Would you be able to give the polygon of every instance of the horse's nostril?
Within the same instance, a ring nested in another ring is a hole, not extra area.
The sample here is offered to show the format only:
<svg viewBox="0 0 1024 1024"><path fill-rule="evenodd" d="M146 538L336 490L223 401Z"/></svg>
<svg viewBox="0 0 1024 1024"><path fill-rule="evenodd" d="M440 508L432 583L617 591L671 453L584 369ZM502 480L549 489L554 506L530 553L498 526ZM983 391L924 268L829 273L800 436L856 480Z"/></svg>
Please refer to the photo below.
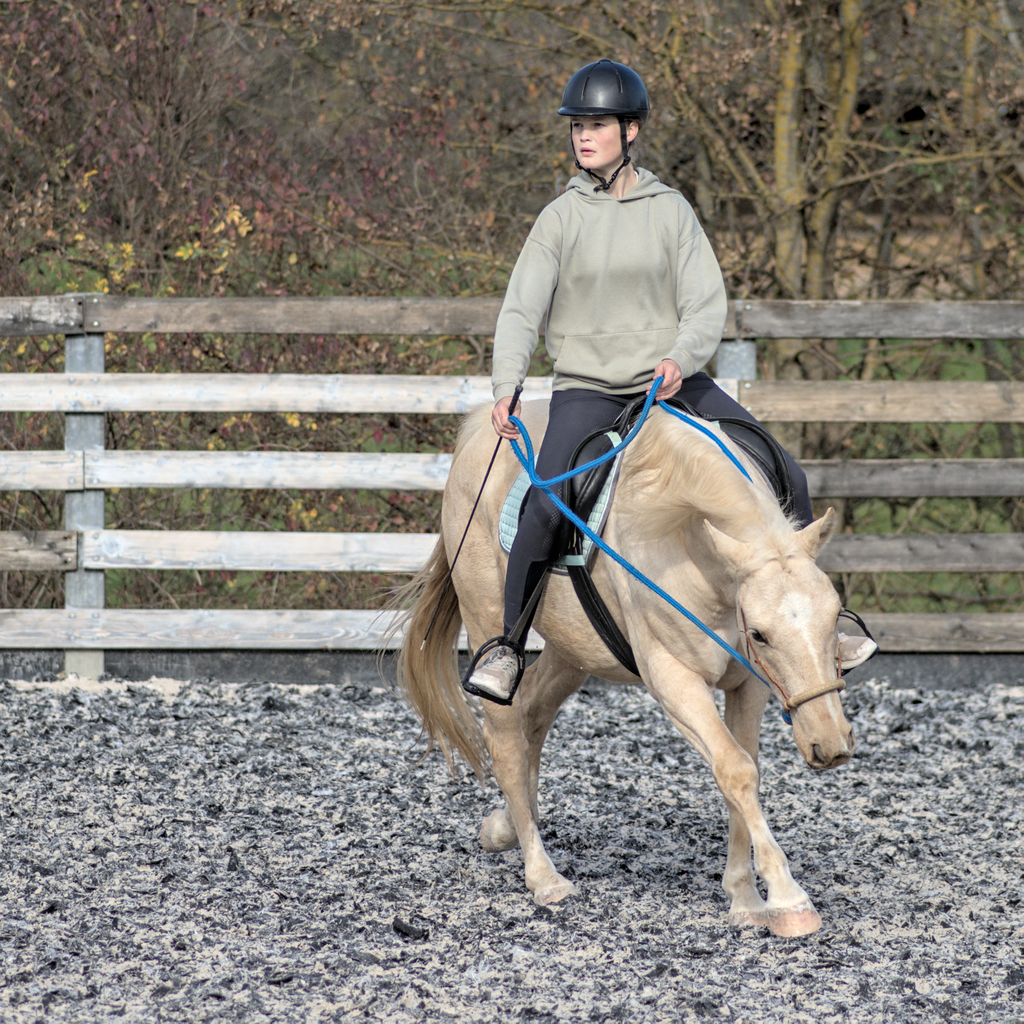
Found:
<svg viewBox="0 0 1024 1024"><path fill-rule="evenodd" d="M818 744L812 744L812 753L813 759L816 764L824 765L826 761L821 748Z"/></svg>

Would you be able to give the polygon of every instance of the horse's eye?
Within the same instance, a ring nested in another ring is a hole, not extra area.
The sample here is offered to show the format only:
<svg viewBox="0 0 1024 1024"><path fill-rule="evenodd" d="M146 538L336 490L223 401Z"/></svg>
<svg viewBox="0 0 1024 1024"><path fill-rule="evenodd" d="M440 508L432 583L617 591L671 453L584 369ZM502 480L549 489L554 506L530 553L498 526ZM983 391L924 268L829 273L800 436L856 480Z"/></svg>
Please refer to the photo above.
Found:
<svg viewBox="0 0 1024 1024"><path fill-rule="evenodd" d="M759 630L753 629L749 631L750 639L759 644L767 644L767 639Z"/></svg>

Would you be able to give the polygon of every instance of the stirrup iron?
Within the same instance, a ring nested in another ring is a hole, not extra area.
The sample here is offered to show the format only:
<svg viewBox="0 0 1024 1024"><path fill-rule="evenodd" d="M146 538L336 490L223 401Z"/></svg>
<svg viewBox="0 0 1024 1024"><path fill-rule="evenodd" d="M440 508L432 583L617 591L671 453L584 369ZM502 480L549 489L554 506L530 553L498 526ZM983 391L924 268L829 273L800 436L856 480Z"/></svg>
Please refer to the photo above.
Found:
<svg viewBox="0 0 1024 1024"><path fill-rule="evenodd" d="M495 636L484 642L476 652L461 682L464 691L478 697L503 706L510 706L525 671L525 652L521 644L513 638L502 636ZM471 678L478 664L488 655L498 647L508 647L517 658L517 672L506 697L502 698L472 682Z"/></svg>

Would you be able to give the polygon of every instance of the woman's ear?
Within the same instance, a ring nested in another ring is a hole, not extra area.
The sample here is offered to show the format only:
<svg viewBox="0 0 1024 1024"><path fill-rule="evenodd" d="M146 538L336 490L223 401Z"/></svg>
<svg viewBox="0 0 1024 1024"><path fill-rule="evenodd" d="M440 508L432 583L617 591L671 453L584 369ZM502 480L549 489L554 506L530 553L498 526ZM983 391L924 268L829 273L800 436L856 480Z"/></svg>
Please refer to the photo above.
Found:
<svg viewBox="0 0 1024 1024"><path fill-rule="evenodd" d="M627 124L627 131L626 136L627 140L627 144L632 144L636 139L639 133L640 127L639 123L635 121L629 121Z"/></svg>

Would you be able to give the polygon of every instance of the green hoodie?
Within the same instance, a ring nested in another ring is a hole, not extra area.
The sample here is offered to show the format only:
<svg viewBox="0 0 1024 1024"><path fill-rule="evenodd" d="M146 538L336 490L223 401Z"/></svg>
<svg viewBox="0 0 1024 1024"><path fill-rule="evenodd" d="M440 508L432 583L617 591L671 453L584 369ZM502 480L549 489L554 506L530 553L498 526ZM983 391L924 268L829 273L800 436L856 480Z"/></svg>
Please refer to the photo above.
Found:
<svg viewBox="0 0 1024 1024"><path fill-rule="evenodd" d="M510 396L526 376L539 333L545 334L546 347L554 365L554 389L581 388L620 394L643 390L653 377L654 366L667 357L679 364L684 379L704 367L721 341L727 310L726 292L717 259L690 205L679 192L661 183L651 172L638 168L639 183L621 199L596 191L588 175L576 175L563 193L540 212L515 265L497 323L494 344L492 383L495 400Z"/></svg>

